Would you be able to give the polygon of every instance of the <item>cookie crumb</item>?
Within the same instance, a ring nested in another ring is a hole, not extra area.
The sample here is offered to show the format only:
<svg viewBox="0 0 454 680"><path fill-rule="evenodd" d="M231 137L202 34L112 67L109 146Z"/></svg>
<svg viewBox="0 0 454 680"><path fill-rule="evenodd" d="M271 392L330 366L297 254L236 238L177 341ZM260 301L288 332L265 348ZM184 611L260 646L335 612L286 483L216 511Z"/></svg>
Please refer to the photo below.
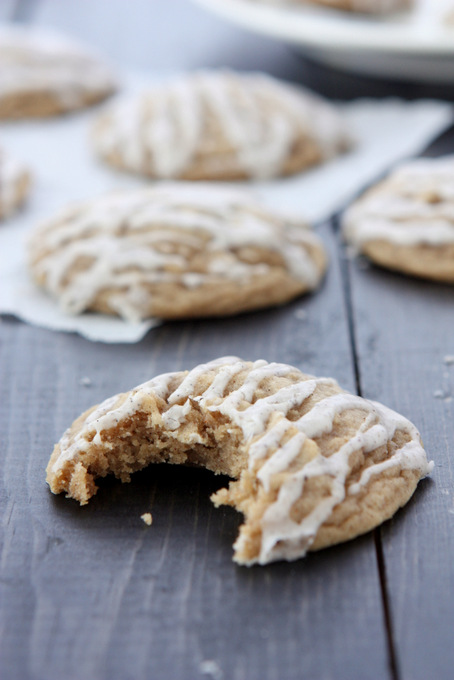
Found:
<svg viewBox="0 0 454 680"><path fill-rule="evenodd" d="M443 359L444 364L449 365L454 365L454 355L445 355Z"/></svg>
<svg viewBox="0 0 454 680"><path fill-rule="evenodd" d="M82 377L79 381L79 384L83 386L88 387L92 385L92 381L89 377L85 376L86 377Z"/></svg>
<svg viewBox="0 0 454 680"><path fill-rule="evenodd" d="M306 320L307 318L307 312L303 309L297 309L294 313L295 318L299 320Z"/></svg>
<svg viewBox="0 0 454 680"><path fill-rule="evenodd" d="M209 676L214 680L223 680L224 675L222 670L218 664L215 660L205 660L200 663L199 669L201 673Z"/></svg>
<svg viewBox="0 0 454 680"><path fill-rule="evenodd" d="M452 396L449 391L437 390L436 389L433 393L433 397L437 399L443 399L443 401L448 403L452 401Z"/></svg>
<svg viewBox="0 0 454 680"><path fill-rule="evenodd" d="M152 524L153 519L151 513L145 513L141 515L141 520L142 518L143 522L149 526L153 525Z"/></svg>

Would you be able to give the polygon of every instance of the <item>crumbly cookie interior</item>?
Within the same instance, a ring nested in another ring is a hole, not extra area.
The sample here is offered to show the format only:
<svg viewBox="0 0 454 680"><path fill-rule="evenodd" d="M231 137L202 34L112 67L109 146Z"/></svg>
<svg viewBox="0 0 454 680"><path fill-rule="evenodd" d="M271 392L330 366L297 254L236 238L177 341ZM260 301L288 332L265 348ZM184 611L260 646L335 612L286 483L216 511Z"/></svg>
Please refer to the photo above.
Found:
<svg viewBox="0 0 454 680"><path fill-rule="evenodd" d="M96 491L95 479L111 473L126 482L132 473L155 461L201 466L233 478L229 488L218 491L212 498L215 505L229 504L244 514L244 521L235 545L235 560L241 564L264 564L277 559L296 559L307 552L343 541L369 530L391 516L412 495L419 479L431 470L417 432L409 421L382 406L343 392L334 380L306 376L290 366L259 361L252 363L228 357L197 367L190 372L163 375L125 394L118 395L82 415L65 434L55 448L48 466L48 481L54 494L63 491L84 505Z"/></svg>

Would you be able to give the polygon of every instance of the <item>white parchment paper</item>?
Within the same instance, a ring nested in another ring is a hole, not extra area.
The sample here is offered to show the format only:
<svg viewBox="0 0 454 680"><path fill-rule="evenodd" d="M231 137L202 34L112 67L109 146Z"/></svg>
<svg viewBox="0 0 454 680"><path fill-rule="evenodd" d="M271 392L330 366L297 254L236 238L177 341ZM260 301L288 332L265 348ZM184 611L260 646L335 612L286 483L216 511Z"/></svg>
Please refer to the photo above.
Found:
<svg viewBox="0 0 454 680"><path fill-rule="evenodd" d="M122 187L135 187L145 184L141 180L115 172L101 165L92 154L89 143L89 132L95 111L47 121L4 123L0 125L0 144L29 165L35 180L30 200L20 214L0 225L0 313L13 315L31 324L59 331L76 332L93 341L127 343L138 342L160 320L151 320L136 324L128 323L118 318L95 314L85 314L75 317L62 314L55 301L35 286L28 275L25 264L25 244L27 235L36 224L52 216L69 202L90 199L101 193ZM452 107L447 103L431 101L404 102L399 100L361 100L343 106L348 124L356 141L355 148L349 153L309 172L285 179L242 185L260 195L270 206L315 222L323 221L341 208L362 188L400 159L416 154L452 122ZM132 77L130 88L141 88L140 79Z"/></svg>

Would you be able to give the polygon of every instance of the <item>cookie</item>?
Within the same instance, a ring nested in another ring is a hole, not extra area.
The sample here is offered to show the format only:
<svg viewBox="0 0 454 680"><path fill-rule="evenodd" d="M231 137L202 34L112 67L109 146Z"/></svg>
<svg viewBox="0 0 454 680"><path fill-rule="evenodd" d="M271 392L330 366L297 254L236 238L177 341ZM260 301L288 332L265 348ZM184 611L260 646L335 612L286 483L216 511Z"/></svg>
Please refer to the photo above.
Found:
<svg viewBox="0 0 454 680"><path fill-rule="evenodd" d="M263 361L245 362L235 357L225 357L187 371L163 374L126 393L114 396L82 414L65 433L53 452L47 468L47 480L53 493L64 492L84 505L96 492L95 478L113 474L124 482L130 481L130 475L153 462L196 465L232 477L235 481L211 497L215 505L230 505L244 514L244 521L235 544L235 561L243 565L263 564L282 559L293 560L305 555L308 550L316 550L353 538L374 528L390 517L409 500L421 478L430 473L434 464L428 462L417 430L407 419L382 405L344 392L334 379L309 376L288 365Z"/></svg>
<svg viewBox="0 0 454 680"><path fill-rule="evenodd" d="M29 263L35 281L58 300L62 311L71 314L92 311L119 315L131 322L153 317L169 319L228 315L286 302L318 285L325 268L325 254L320 241L310 229L302 224L292 223L255 202L246 193L208 186L175 184L142 189L129 190L107 195L71 208L37 229L32 237L29 248Z"/></svg>
<svg viewBox="0 0 454 680"><path fill-rule="evenodd" d="M29 171L19 162L1 149L0 150L0 219L5 219L17 211L27 198L31 182Z"/></svg>
<svg viewBox="0 0 454 680"><path fill-rule="evenodd" d="M13 119L51 116L79 109L101 101L116 90L116 82L109 68L85 48L60 35L33 28L2 26L0 30L0 119Z"/></svg>
<svg viewBox="0 0 454 680"><path fill-rule="evenodd" d="M303 5L312 4L324 6L336 9L359 13L376 14L386 14L407 9L413 6L415 0L285 0L280 4L299 4Z"/></svg>
<svg viewBox="0 0 454 680"><path fill-rule="evenodd" d="M343 221L343 230L346 241L380 265L419 277L454 283L454 155L437 159L419 159L404 163L396 169L384 180L369 190L346 211Z"/></svg>
<svg viewBox="0 0 454 680"><path fill-rule="evenodd" d="M330 158L347 148L349 143L342 119L333 107L309 92L261 74L237 74L225 71L194 73L117 103L100 116L93 131L93 141L96 152L106 162L117 168L153 178L172 178L192 180L225 180L260 179L296 173Z"/></svg>

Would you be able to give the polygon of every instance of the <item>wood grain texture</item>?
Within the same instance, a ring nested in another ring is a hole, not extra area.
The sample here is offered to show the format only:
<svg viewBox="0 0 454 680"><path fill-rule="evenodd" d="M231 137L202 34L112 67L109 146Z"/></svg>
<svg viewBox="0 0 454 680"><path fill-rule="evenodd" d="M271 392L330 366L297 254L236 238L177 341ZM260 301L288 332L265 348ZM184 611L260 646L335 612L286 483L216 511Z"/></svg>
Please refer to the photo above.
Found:
<svg viewBox="0 0 454 680"><path fill-rule="evenodd" d="M332 268L320 293L281 308L224 320L168 324L154 330L137 346L110 346L90 343L76 336L47 332L7 319L1 327L2 403L7 405L2 414L3 487L1 495L3 534L0 581L1 678L91 680L230 678L237 680L296 680L300 678L362 679L388 678L380 590L372 535L314 555L293 564L277 564L262 568L238 568L230 559L240 517L231 509L214 510L208 496L225 481L203 471L157 466L136 475L129 486L107 479L93 502L83 509L62 497L52 497L44 481L44 470L53 444L76 415L91 404L163 371L181 369L225 353L290 362L309 372L336 376L346 388L354 389L352 359L339 271L330 228L321 229L331 251ZM153 513L153 525L147 528L139 517L145 511ZM294 316L297 309L308 312L305 321ZM79 381L89 376L89 388Z"/></svg>
<svg viewBox="0 0 454 680"><path fill-rule="evenodd" d="M0 21L9 21L13 20L16 11L20 0L2 0L0 3Z"/></svg>
<svg viewBox="0 0 454 680"><path fill-rule="evenodd" d="M335 376L346 389L355 390L354 358L364 395L379 399L414 419L436 464L433 480L423 482L410 505L381 531L397 666L402 680L451 680L453 661L453 475L452 466L454 367L443 364L443 356L454 353L453 289L403 278L356 262L348 267L357 357L353 356L347 320L347 304L339 268L340 248L328 227L321 232L330 249L332 266L321 293L284 307L227 320L165 324L135 346L94 345L76 336L46 332L9 319L0 323L1 397L0 432L0 506L2 550L0 560L0 677L4 680L142 680L194 679L239 680L398 679L389 669L376 553L372 535L296 562L246 570L231 563L232 545L241 518L231 509L214 510L208 496L226 481L205 472L159 465L136 475L130 486L106 479L97 497L85 508L48 492L43 473L53 444L72 420L89 405L163 371L177 370L226 353L289 362L311 373ZM244 69L260 68L342 98L360 94L450 96L450 90L382 83L340 75L299 59L284 46L230 27L184 0L7 0L0 4L0 17L26 21L53 26L98 46L115 62L125 67L173 70L224 65ZM454 149L453 139L448 134L432 149L435 154ZM146 528L139 516L151 510L154 524ZM306 310L306 320L297 319L296 310ZM432 396L440 389L446 400Z"/></svg>
<svg viewBox="0 0 454 680"><path fill-rule="evenodd" d="M423 481L409 505L381 529L391 615L401 680L449 679L454 664L454 364L446 363L446 357L454 357L454 287L415 279L373 267L362 259L351 264L353 315L361 388L364 396L381 401L409 417L419 428L429 455L436 464L431 478ZM454 131L452 130L429 150L430 155L454 152Z"/></svg>

